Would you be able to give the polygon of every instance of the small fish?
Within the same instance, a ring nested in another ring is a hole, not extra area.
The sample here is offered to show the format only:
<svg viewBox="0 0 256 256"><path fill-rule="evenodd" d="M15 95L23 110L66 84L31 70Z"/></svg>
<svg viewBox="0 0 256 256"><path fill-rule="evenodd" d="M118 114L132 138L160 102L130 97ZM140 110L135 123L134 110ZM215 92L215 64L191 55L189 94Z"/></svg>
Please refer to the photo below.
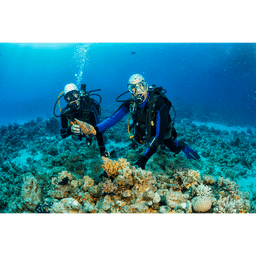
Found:
<svg viewBox="0 0 256 256"><path fill-rule="evenodd" d="M132 55L136 53L137 52L131 51L131 53Z"/></svg>

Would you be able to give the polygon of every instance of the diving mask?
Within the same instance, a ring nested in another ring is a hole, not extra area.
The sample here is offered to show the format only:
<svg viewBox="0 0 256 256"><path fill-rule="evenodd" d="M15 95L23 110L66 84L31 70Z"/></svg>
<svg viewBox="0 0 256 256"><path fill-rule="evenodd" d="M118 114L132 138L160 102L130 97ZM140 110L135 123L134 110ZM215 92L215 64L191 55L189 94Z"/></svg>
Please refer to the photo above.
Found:
<svg viewBox="0 0 256 256"><path fill-rule="evenodd" d="M69 92L64 96L64 98L65 100L70 103L70 102L75 101L79 98L79 92L74 90Z"/></svg>
<svg viewBox="0 0 256 256"><path fill-rule="evenodd" d="M80 103L79 92L74 90L69 92L64 96L65 99L68 103L69 108L74 111L78 110L80 106Z"/></svg>
<svg viewBox="0 0 256 256"><path fill-rule="evenodd" d="M148 88L148 86L145 80L141 80L140 82L136 83L133 84L133 83L128 84L128 89L132 94L136 94L139 91L143 92L147 90Z"/></svg>

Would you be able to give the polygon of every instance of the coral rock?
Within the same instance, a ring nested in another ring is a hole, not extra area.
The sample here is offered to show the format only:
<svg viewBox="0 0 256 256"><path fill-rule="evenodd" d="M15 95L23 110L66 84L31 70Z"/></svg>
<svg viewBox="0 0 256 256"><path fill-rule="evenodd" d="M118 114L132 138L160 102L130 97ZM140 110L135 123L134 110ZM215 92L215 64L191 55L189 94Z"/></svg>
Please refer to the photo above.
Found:
<svg viewBox="0 0 256 256"><path fill-rule="evenodd" d="M85 192L89 190L88 189L94 185L94 180L87 176L84 176L83 178L84 186L83 184L83 189Z"/></svg>
<svg viewBox="0 0 256 256"><path fill-rule="evenodd" d="M115 192L117 190L117 186L110 181L112 180L109 180L105 182L102 187L103 187L103 192L107 194L109 194Z"/></svg>
<svg viewBox="0 0 256 256"><path fill-rule="evenodd" d="M153 203L155 203L155 204L160 202L161 200L161 199L160 195L156 192L154 195L153 199Z"/></svg>
<svg viewBox="0 0 256 256"><path fill-rule="evenodd" d="M41 201L42 199L42 193L37 180L32 176L25 176L24 178L24 182L22 188L22 193L21 191L23 202L29 210L34 211Z"/></svg>
<svg viewBox="0 0 256 256"><path fill-rule="evenodd" d="M149 200L153 200L154 196L154 192L151 190L147 190L149 191L144 192L143 197L144 199Z"/></svg>
<svg viewBox="0 0 256 256"><path fill-rule="evenodd" d="M102 209L100 210L106 211L110 210L111 206L115 203L114 202L109 195L106 195L104 198L97 202L96 206L95 206L98 210Z"/></svg>
<svg viewBox="0 0 256 256"><path fill-rule="evenodd" d="M214 177L210 175L206 175L204 176L203 177L203 182L205 185L209 184L212 185L216 183L214 182L216 182Z"/></svg>
<svg viewBox="0 0 256 256"><path fill-rule="evenodd" d="M198 196L194 198L193 198L191 202L192 202L192 206L194 211L199 213L202 212L206 212L210 210L212 205L211 199L207 196Z"/></svg>
<svg viewBox="0 0 256 256"><path fill-rule="evenodd" d="M89 188L88 191L92 197L99 197L103 195L103 192L102 187L99 183L98 185L95 185Z"/></svg>
<svg viewBox="0 0 256 256"><path fill-rule="evenodd" d="M67 198L63 199L59 202L53 204L50 210L51 213L78 213L82 212L82 207L80 203L76 200L72 198Z"/></svg>
<svg viewBox="0 0 256 256"><path fill-rule="evenodd" d="M186 204L186 208L185 212L188 213L192 213L192 205L190 201L187 201Z"/></svg>
<svg viewBox="0 0 256 256"><path fill-rule="evenodd" d="M131 197L132 196L132 192L130 190L126 190L122 192L122 197L127 198Z"/></svg>
<svg viewBox="0 0 256 256"><path fill-rule="evenodd" d="M179 204L184 203L186 202L189 196L188 194L184 194L179 191L175 192L171 190L171 191L168 192L165 196L165 201L168 206L172 208L174 208L179 205Z"/></svg>
<svg viewBox="0 0 256 256"><path fill-rule="evenodd" d="M126 167L127 168L122 169L119 173L118 177L115 179L115 183L117 184L119 189L122 190L128 189L134 185L134 183L132 175L132 170L130 168Z"/></svg>

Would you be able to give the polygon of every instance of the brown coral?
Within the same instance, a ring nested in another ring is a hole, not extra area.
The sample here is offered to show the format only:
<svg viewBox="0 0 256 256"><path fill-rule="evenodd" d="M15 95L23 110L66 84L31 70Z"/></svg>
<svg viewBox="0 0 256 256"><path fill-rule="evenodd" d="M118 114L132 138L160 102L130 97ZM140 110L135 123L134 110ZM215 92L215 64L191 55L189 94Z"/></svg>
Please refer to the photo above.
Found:
<svg viewBox="0 0 256 256"><path fill-rule="evenodd" d="M109 178L110 177L116 178L118 175L118 171L121 170L128 165L128 163L126 159L121 158L117 160L119 161L113 161L109 159L105 160L103 165L102 166L103 170L105 170Z"/></svg>
<svg viewBox="0 0 256 256"><path fill-rule="evenodd" d="M93 126L85 122L81 121L77 119L75 119L75 123L81 128L82 133L86 135L90 135L91 134L96 135L96 131Z"/></svg>

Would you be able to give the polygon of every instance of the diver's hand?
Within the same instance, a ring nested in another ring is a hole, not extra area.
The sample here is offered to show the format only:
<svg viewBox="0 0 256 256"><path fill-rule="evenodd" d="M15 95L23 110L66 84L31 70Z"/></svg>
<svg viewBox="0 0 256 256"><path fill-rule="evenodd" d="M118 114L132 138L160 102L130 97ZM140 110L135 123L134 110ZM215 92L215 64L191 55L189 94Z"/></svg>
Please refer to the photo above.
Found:
<svg viewBox="0 0 256 256"><path fill-rule="evenodd" d="M80 129L79 125L73 125L72 124L71 129L72 134L77 135L81 135L82 134L81 131L81 127Z"/></svg>
<svg viewBox="0 0 256 256"><path fill-rule="evenodd" d="M133 165L137 168L140 168L145 169L145 166L148 160L149 159L145 156L143 156Z"/></svg>

